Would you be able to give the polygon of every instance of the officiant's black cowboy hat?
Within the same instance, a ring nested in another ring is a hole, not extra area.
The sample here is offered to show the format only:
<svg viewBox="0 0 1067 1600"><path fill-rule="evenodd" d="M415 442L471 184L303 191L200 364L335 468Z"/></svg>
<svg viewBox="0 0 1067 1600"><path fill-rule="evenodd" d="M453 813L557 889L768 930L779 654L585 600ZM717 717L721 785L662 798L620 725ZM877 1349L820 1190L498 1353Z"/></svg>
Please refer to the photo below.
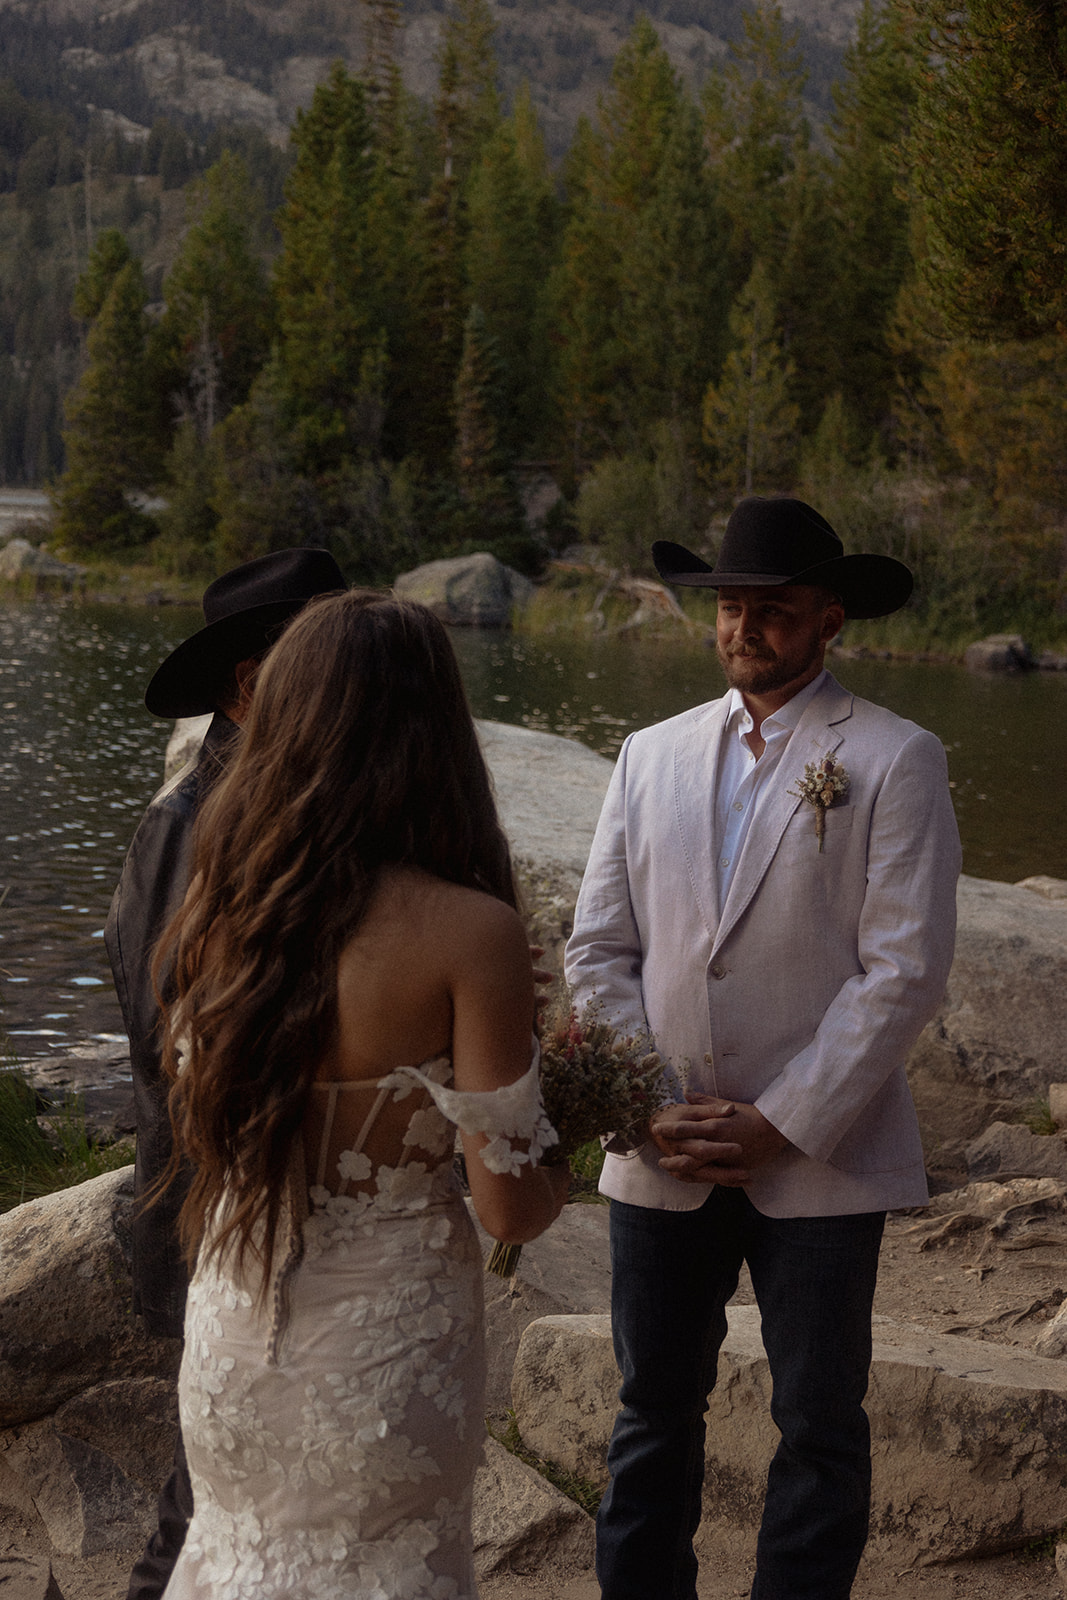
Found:
<svg viewBox="0 0 1067 1600"><path fill-rule="evenodd" d="M828 522L810 506L798 499L751 497L742 500L731 513L714 568L679 544L657 540L653 545L653 561L665 583L711 588L808 584L825 586L840 596L847 618L860 619L887 615L904 606L914 586L910 569L893 558L871 554L845 555L842 543Z"/></svg>
<svg viewBox="0 0 1067 1600"><path fill-rule="evenodd" d="M265 653L283 627L312 598L346 588L342 573L330 553L320 549L300 548L275 552L244 564L222 575L207 588L202 601L206 625L176 648L161 664L146 690L145 705L153 714L171 719L213 713L237 662Z"/></svg>

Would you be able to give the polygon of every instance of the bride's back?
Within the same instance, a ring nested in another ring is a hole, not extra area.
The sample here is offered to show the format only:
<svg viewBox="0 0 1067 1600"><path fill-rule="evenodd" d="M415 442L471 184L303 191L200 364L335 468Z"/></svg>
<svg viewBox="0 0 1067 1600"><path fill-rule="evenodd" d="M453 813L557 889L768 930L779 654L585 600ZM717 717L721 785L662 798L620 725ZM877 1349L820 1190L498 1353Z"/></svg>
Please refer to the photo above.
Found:
<svg viewBox="0 0 1067 1600"><path fill-rule="evenodd" d="M358 1142L373 1172L348 1184L349 1193L374 1185L373 1170L413 1160L431 1163L441 1154L404 1141L414 1114L426 1105L426 1093L377 1096L374 1087L394 1069L447 1058L452 1068L450 1080L458 1090L495 1088L520 1076L529 1066L533 997L532 975L525 933L518 915L496 898L413 869L387 868L361 925L340 956L337 977L337 1027L334 1041L319 1063L303 1129L309 1175L336 1193L338 1157ZM359 1138L373 1112L373 1122L363 1141Z"/></svg>

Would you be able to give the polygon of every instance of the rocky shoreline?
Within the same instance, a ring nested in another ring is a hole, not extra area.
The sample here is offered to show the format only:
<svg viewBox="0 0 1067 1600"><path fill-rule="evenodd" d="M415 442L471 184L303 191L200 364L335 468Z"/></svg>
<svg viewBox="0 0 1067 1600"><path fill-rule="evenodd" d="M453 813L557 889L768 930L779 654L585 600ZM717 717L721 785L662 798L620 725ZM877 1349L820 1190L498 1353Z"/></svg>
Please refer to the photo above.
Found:
<svg viewBox="0 0 1067 1600"><path fill-rule="evenodd" d="M428 605L451 626L501 628L519 622L534 602L539 585L484 552L430 562L396 577L395 591ZM185 584L183 592L167 586L167 581L153 581L136 597L123 587L100 589L90 568L57 559L47 548L48 523L42 516L15 520L0 507L0 581L19 593L75 595L99 603L159 606L197 604L197 597ZM628 577L586 558L564 556L549 562L543 582L568 576L595 580L599 590L591 611L582 600L568 625L583 631L605 629L603 601L612 594L634 606L618 630L627 634L662 633L664 629L711 630L686 615L669 589L654 580ZM842 660L878 660L939 665L961 664L978 673L1067 672L1067 651L1033 650L1021 633L997 633L974 641L961 651L916 650L838 643L828 653Z"/></svg>

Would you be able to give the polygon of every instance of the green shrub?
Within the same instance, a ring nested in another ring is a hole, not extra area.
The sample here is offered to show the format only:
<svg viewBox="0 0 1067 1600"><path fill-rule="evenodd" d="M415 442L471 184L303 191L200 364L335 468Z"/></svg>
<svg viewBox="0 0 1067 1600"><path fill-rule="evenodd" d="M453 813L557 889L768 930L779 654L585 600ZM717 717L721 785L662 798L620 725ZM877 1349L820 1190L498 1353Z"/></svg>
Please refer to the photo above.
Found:
<svg viewBox="0 0 1067 1600"><path fill-rule="evenodd" d="M13 1067L0 1068L0 1211L7 1211L21 1203L74 1185L129 1164L133 1157L132 1147L126 1142L109 1145L94 1144L87 1133L82 1105L78 1097L68 1096L61 1107L43 1116L38 1114L36 1091L23 1074Z"/></svg>

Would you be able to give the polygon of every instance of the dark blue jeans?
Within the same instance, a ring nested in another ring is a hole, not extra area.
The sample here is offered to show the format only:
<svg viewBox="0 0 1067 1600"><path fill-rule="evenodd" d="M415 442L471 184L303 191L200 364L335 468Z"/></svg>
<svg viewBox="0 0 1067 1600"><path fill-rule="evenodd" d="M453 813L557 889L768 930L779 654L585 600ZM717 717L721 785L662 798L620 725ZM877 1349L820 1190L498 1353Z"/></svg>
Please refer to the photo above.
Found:
<svg viewBox="0 0 1067 1600"><path fill-rule="evenodd" d="M612 1307L615 1352L621 1375L620 1407L609 1450L610 1482L597 1521L597 1572L604 1600L696 1600L697 1564L692 1542L701 1516L706 1409L727 1324L725 1309L747 1260L762 1319L762 1332L773 1384L772 1417L782 1436L769 1471L751 1600L847 1600L867 1536L870 1493L870 1430L864 1408L871 1354L871 1313L884 1214L778 1219L761 1215L740 1189L713 1188L700 1209L670 1213L611 1201Z"/></svg>

